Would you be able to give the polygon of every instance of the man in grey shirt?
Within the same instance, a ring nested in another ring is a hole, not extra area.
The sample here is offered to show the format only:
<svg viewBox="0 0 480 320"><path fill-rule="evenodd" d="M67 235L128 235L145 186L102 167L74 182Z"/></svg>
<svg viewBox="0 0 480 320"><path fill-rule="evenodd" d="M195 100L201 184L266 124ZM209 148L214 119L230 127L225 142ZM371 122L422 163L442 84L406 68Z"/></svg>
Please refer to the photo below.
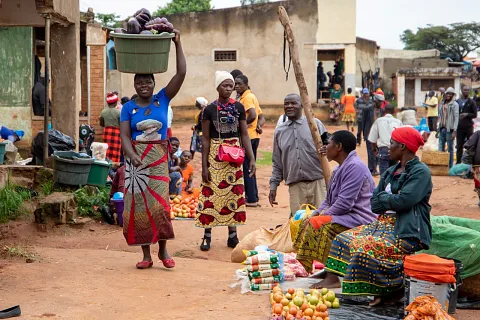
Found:
<svg viewBox="0 0 480 320"><path fill-rule="evenodd" d="M278 126L275 131L272 160L272 176L270 180L270 189L269 200L271 205L277 204L276 200L277 188L283 180L289 186L290 204L290 210L292 215L299 209L302 204L310 204L318 208L326 198L326 186L313 138L306 118L303 114L303 109L300 96L296 94L289 94L284 101L284 109L288 120ZM325 128L320 120L315 119L320 134L324 143L327 138L327 133Z"/></svg>

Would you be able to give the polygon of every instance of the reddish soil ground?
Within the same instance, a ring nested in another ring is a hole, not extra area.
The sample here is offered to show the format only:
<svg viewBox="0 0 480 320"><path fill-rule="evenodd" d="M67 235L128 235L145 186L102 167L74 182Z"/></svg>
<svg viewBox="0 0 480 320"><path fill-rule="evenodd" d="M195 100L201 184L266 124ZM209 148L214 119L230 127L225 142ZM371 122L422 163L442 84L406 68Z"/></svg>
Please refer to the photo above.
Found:
<svg viewBox="0 0 480 320"><path fill-rule="evenodd" d="M204 231L194 227L194 221L173 221L177 240L169 242L169 251L176 256L177 267L173 270L166 270L155 260L154 268L149 270L135 270L135 263L142 258L140 248L126 246L121 228L93 222L80 229L61 226L45 232L38 231L31 219L0 225L0 246L23 247L39 256L39 262L25 263L25 259L0 259L0 309L20 303L23 312L22 319L153 319L267 319L269 314L268 295L240 294L239 289L228 288L234 281L234 273L241 265L229 263L231 250L226 247L227 231L225 227L213 230L212 250L206 254L198 249ZM434 190L431 200L433 215L449 215L477 219L480 213L476 196L473 192L473 181L449 177L433 177ZM272 227L286 222L289 216L288 203L288 190L284 185L279 188L278 197L279 205L271 209L268 203L268 182L271 172L271 166L259 166L257 173L262 208L248 210L248 225L239 228L240 237L262 226ZM188 148L191 131L188 125L175 126L174 134L182 141L182 148ZM274 126L268 126L261 139L260 151L271 151ZM461 320L480 318L480 312L468 311L458 311L454 318ZM198 155L194 163L196 170L195 185L200 183L200 160ZM366 150L364 146L357 149L361 157L366 161ZM329 131L341 129L336 126Z"/></svg>

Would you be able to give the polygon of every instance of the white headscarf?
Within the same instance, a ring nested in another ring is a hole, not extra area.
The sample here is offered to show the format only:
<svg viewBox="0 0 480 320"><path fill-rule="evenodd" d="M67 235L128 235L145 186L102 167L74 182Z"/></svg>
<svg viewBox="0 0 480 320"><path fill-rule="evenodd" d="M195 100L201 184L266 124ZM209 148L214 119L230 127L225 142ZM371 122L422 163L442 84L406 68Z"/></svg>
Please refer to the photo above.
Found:
<svg viewBox="0 0 480 320"><path fill-rule="evenodd" d="M196 102L200 104L201 107L206 107L208 104L208 100L206 98L202 97L197 97Z"/></svg>
<svg viewBox="0 0 480 320"><path fill-rule="evenodd" d="M215 88L218 88L222 82L229 79L233 81L231 82L234 82L233 76L228 72L226 71L216 71L215 76Z"/></svg>

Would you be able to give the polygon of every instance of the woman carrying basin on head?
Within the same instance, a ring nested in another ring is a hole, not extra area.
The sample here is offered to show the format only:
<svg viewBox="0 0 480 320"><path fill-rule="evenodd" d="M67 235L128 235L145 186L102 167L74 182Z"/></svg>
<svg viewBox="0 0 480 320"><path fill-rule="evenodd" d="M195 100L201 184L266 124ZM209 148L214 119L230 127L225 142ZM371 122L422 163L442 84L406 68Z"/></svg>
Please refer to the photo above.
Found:
<svg viewBox="0 0 480 320"><path fill-rule="evenodd" d="M176 47L176 58L177 72L168 85L154 95L155 81L153 74L136 74L134 80L134 86L138 96L127 103L122 108L120 129L123 149L126 155L125 190L125 210L123 216L123 225L124 235L129 245L138 245L142 247L143 259L135 265L140 269L150 268L153 264L149 246L159 242L159 252L158 257L166 268L173 268L176 264L166 250L166 241L175 237L169 215L168 140L167 136L168 118L168 108L170 100L174 98L179 91L184 81L186 73L186 62L180 39L180 31L174 30L176 35L173 41Z"/></svg>

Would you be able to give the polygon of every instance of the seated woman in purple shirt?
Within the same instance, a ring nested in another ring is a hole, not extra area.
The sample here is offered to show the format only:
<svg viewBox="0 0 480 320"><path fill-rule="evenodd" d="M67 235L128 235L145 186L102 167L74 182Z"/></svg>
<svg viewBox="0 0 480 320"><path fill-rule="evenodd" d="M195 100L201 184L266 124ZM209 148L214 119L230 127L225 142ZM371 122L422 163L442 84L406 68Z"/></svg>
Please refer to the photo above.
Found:
<svg viewBox="0 0 480 320"><path fill-rule="evenodd" d="M373 222L378 217L371 211L370 199L375 186L372 176L368 168L356 154L356 138L350 131L342 130L334 133L329 140L329 144L322 148L322 152L326 155L329 161L335 161L340 165L334 169L328 188L326 199L310 218L305 220L302 224L294 242L294 246L297 250L297 259L309 273L312 269L313 260L326 264L332 242L335 236L346 230Z"/></svg>

